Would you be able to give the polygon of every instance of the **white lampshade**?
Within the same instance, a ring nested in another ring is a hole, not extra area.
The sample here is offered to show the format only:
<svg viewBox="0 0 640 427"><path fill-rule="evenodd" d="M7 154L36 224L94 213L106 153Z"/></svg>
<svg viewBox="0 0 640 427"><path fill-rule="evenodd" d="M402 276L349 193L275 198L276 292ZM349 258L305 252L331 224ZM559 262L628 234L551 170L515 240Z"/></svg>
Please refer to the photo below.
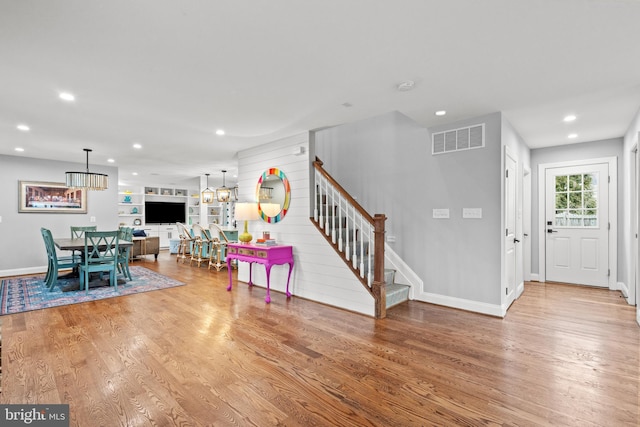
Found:
<svg viewBox="0 0 640 427"><path fill-rule="evenodd" d="M235 220L242 220L246 221L251 220L256 220L260 218L259 212L258 210L257 203L236 203L235 208Z"/></svg>

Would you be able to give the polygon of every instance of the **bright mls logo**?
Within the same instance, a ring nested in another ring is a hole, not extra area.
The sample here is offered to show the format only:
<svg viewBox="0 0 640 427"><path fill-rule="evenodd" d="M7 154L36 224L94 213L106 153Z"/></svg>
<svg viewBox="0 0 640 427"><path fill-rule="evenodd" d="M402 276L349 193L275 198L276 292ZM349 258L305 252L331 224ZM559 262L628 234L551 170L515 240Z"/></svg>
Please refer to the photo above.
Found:
<svg viewBox="0 0 640 427"><path fill-rule="evenodd" d="M9 427L12 426L23 426L27 425L31 426L52 427L69 427L69 405L65 404L56 404L54 405L0 405L0 425Z"/></svg>

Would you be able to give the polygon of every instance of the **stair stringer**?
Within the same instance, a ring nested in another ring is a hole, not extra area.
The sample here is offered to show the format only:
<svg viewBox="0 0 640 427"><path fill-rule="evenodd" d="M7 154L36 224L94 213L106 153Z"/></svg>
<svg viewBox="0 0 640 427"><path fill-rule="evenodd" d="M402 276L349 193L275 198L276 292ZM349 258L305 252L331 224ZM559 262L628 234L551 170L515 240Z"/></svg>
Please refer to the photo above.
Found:
<svg viewBox="0 0 640 427"><path fill-rule="evenodd" d="M416 290L423 290L423 281L385 241L385 268L393 269L396 271L394 283L406 285L410 287L409 296L409 300L414 300Z"/></svg>

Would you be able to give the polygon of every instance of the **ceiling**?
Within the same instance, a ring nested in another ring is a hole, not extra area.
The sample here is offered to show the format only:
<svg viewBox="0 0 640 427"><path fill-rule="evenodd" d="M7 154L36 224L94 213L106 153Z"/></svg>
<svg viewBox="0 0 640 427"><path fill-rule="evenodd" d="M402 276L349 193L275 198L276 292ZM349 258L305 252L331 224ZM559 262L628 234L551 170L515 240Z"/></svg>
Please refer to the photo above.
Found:
<svg viewBox="0 0 640 427"><path fill-rule="evenodd" d="M0 0L0 154L85 162L84 148L91 148L90 165L109 165L106 159L114 159L122 182L181 184L209 172L212 186L221 182L223 169L227 170L227 185L234 183L238 151L301 132L340 124L398 110L427 128L501 110L531 148L604 139L623 136L640 105L640 47L637 38L640 2L629 0L401 0L310 0L234 1L114 0L97 2L82 0ZM68 103L57 98L60 91L73 92L77 100ZM411 91L397 91L397 85L409 79L415 83ZM567 113L578 117L573 123L562 122ZM17 124L28 124L29 132L16 130ZM435 110L447 110L446 116L434 116Z"/></svg>

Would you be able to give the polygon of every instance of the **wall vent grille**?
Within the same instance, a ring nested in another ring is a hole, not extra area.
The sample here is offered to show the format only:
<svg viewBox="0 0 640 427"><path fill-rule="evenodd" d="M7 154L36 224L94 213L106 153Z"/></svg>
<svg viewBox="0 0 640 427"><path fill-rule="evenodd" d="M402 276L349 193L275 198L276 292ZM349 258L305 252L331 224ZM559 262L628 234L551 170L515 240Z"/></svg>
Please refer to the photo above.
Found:
<svg viewBox="0 0 640 427"><path fill-rule="evenodd" d="M475 125L467 127L449 130L432 134L432 154L434 155L479 148L485 147L485 125L484 124Z"/></svg>

